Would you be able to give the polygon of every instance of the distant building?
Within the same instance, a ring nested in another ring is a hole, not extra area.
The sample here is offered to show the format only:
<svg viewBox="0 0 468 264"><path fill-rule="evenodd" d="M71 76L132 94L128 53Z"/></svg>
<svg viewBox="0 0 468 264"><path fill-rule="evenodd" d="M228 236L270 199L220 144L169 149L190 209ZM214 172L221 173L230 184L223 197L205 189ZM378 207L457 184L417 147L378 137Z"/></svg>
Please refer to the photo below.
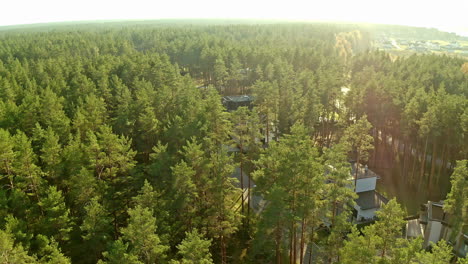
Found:
<svg viewBox="0 0 468 264"><path fill-rule="evenodd" d="M453 41L449 44L454 48L460 48L461 47L460 43L456 42L458 41Z"/></svg>
<svg viewBox="0 0 468 264"><path fill-rule="evenodd" d="M239 95L235 96L225 96L222 98L222 102L228 111L233 111L237 110L238 107L245 106L249 108L250 110L253 106L253 96L249 95Z"/></svg>
<svg viewBox="0 0 468 264"><path fill-rule="evenodd" d="M427 41L426 46L427 48L431 50L440 50L440 45L438 43L428 42Z"/></svg>
<svg viewBox="0 0 468 264"><path fill-rule="evenodd" d="M384 49L391 50L389 49L394 49L394 46L391 44L383 44L382 47Z"/></svg>

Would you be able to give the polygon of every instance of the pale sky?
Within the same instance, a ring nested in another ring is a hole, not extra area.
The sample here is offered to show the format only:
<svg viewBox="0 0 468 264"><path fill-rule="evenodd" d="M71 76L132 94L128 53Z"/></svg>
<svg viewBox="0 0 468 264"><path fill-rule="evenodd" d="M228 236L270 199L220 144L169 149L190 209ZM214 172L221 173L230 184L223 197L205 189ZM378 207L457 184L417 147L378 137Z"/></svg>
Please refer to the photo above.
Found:
<svg viewBox="0 0 468 264"><path fill-rule="evenodd" d="M5 25L84 20L185 18L246 18L275 19L316 20L332 21L331 20L393 24L433 27L450 29L459 28L468 28L468 0L324 0L232 0L228 1L220 0L0 0L0 25Z"/></svg>

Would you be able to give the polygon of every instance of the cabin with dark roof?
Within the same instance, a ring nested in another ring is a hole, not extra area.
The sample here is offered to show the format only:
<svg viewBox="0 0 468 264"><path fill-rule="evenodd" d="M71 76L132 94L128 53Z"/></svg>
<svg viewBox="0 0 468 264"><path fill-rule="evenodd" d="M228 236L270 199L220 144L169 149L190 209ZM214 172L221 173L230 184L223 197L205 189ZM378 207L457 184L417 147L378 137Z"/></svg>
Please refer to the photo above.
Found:
<svg viewBox="0 0 468 264"><path fill-rule="evenodd" d="M227 111L234 111L238 108L242 106L249 107L247 108L252 109L253 105L253 96L249 95L238 95L234 96L225 96L222 98L222 102L225 107L226 107Z"/></svg>

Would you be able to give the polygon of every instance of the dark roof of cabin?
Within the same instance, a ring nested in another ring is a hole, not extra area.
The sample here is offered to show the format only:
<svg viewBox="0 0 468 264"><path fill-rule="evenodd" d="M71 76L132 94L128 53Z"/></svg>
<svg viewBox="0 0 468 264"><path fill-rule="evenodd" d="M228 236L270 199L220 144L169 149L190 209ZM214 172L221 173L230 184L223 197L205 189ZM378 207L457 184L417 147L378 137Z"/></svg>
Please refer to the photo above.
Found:
<svg viewBox="0 0 468 264"><path fill-rule="evenodd" d="M225 96L223 97L223 101L228 102L233 102L238 103L245 102L249 102L253 101L253 96L249 95L237 95L233 96Z"/></svg>
<svg viewBox="0 0 468 264"><path fill-rule="evenodd" d="M358 193L358 198L355 200L358 206L363 210L375 208L380 208L382 203L387 203L388 201L389 200L374 190L363 192Z"/></svg>

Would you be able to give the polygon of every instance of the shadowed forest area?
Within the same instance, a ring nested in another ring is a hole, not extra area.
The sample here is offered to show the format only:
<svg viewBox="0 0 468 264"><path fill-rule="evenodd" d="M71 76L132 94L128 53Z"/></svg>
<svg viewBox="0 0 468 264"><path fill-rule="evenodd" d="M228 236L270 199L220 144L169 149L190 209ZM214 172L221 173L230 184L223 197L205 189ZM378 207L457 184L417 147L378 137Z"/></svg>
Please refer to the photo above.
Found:
<svg viewBox="0 0 468 264"><path fill-rule="evenodd" d="M7 28L0 31L0 257L2 263L290 263L468 263L459 253L468 227L468 61L463 57L428 54L398 56L374 48L376 30L392 31L392 27L316 23L246 24L170 22L165 23L147 22L123 22ZM451 217L445 222L451 229L450 238L428 247L423 246L423 238L407 239L402 235L406 217L419 213L420 205L430 200L445 200L443 211ZM380 209L371 223L361 226L353 220L358 172L353 172L351 162L366 169L370 168L380 176L377 188L391 200ZM222 96L251 95L251 106L226 111ZM431 30L397 27L401 34L435 34L439 38L458 39L456 35Z"/></svg>

